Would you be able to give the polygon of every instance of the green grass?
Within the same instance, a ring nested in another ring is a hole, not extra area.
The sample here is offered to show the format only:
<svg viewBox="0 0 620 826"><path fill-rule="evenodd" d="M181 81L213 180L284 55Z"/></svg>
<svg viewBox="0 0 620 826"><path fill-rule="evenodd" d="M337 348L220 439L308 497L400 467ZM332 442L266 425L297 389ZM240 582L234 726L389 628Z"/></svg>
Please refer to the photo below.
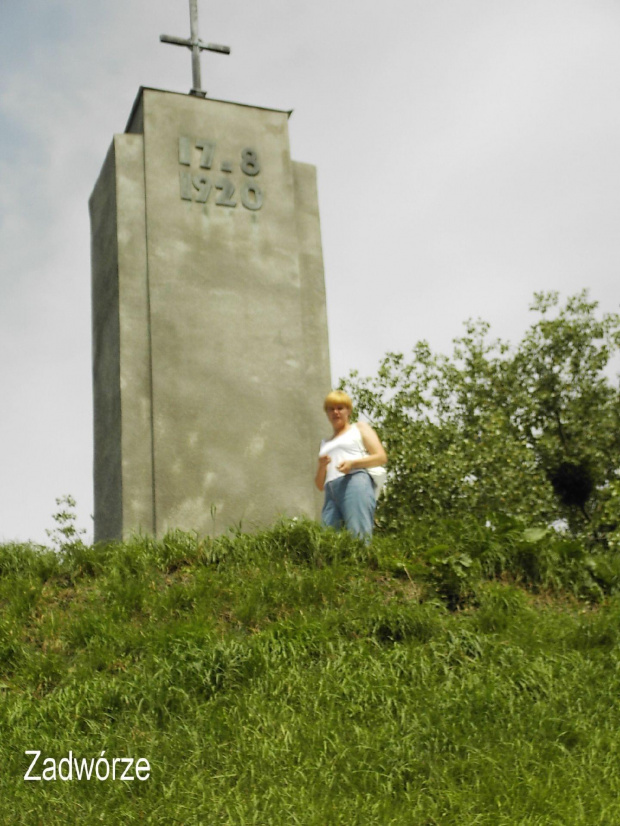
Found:
<svg viewBox="0 0 620 826"><path fill-rule="evenodd" d="M370 549L346 534L324 533L311 523L287 523L261 534L202 539L184 534L93 548L76 543L60 554L26 546L0 546L0 822L8 824L253 824L453 826L520 824L619 824L620 813L620 597L615 596L617 560L592 557L571 540L507 525L496 529L447 522L419 526L398 537L377 537ZM149 759L152 769L149 781L23 781L29 761L23 752L35 749L52 758L132 757Z"/></svg>

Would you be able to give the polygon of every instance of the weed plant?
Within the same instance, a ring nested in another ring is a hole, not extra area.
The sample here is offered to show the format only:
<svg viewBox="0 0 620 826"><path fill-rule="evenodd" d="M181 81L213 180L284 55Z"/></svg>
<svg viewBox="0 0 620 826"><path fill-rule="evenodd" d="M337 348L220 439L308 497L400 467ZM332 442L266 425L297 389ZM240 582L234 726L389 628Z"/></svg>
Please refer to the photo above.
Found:
<svg viewBox="0 0 620 826"><path fill-rule="evenodd" d="M508 522L491 525L445 521L411 526L405 535L376 537L370 548L347 534L322 530L311 522L289 522L252 536L239 533L209 539L175 532L158 541L138 536L125 543L90 547L75 538L55 552L34 546L0 546L0 822L8 824L239 824L325 826L435 826L573 824L620 824L620 597L615 596L620 569L614 557L595 557L566 537ZM152 771L148 781L24 781L29 750L41 750L41 759L117 757L147 758Z"/></svg>

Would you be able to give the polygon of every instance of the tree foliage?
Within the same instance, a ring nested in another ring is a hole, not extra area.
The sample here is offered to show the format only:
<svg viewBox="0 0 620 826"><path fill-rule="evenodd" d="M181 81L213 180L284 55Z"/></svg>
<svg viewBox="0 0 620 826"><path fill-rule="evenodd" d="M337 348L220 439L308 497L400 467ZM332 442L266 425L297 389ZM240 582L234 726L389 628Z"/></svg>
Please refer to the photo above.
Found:
<svg viewBox="0 0 620 826"><path fill-rule="evenodd" d="M617 378L611 379L612 358L620 351L620 315L600 315L585 291L568 299L562 307L557 293L536 293L530 309L538 317L516 347L490 337L490 326L484 321L467 321L450 357L433 353L426 341L416 344L409 359L398 353L387 353L375 377L361 378L355 370L342 383L354 400L358 412L375 425L389 453L390 483L377 515L383 527L395 529L414 517L469 514L491 521L500 517L521 517L531 523L565 521L573 532L587 532L595 541L615 542L620 520L620 391Z"/></svg>

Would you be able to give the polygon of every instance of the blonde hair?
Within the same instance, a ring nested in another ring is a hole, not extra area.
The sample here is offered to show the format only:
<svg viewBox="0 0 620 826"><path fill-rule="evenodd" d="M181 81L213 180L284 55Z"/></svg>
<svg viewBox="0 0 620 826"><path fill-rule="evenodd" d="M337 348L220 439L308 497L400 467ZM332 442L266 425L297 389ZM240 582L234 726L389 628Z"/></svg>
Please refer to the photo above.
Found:
<svg viewBox="0 0 620 826"><path fill-rule="evenodd" d="M330 392L325 398L323 407L326 413L330 406L337 405L343 405L351 412L353 408L352 400L347 393L341 390L336 390Z"/></svg>

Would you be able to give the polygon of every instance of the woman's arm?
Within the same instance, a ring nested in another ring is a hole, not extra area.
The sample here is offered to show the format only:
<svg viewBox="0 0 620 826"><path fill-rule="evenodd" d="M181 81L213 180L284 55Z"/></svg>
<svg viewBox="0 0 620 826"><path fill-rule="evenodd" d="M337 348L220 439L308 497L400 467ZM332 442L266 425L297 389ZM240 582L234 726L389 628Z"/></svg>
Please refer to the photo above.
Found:
<svg viewBox="0 0 620 826"><path fill-rule="evenodd" d="M349 473L353 470L361 470L368 467L379 467L386 464L387 460L387 454L379 438L370 425L365 422L357 422L357 427L362 436L362 441L365 447L368 452L368 456L362 456L358 459L348 459L338 465L338 470L342 473Z"/></svg>
<svg viewBox="0 0 620 826"><path fill-rule="evenodd" d="M378 436L372 427L364 422L356 422L357 426L360 432L364 446L369 455L352 460L346 460L340 463L337 469L341 472L346 474L354 470L382 466L387 463L387 455Z"/></svg>
<svg viewBox="0 0 620 826"><path fill-rule="evenodd" d="M329 456L326 455L319 458L317 472L315 478L315 484L319 491L323 491L324 489L327 470L327 466L331 460Z"/></svg>

